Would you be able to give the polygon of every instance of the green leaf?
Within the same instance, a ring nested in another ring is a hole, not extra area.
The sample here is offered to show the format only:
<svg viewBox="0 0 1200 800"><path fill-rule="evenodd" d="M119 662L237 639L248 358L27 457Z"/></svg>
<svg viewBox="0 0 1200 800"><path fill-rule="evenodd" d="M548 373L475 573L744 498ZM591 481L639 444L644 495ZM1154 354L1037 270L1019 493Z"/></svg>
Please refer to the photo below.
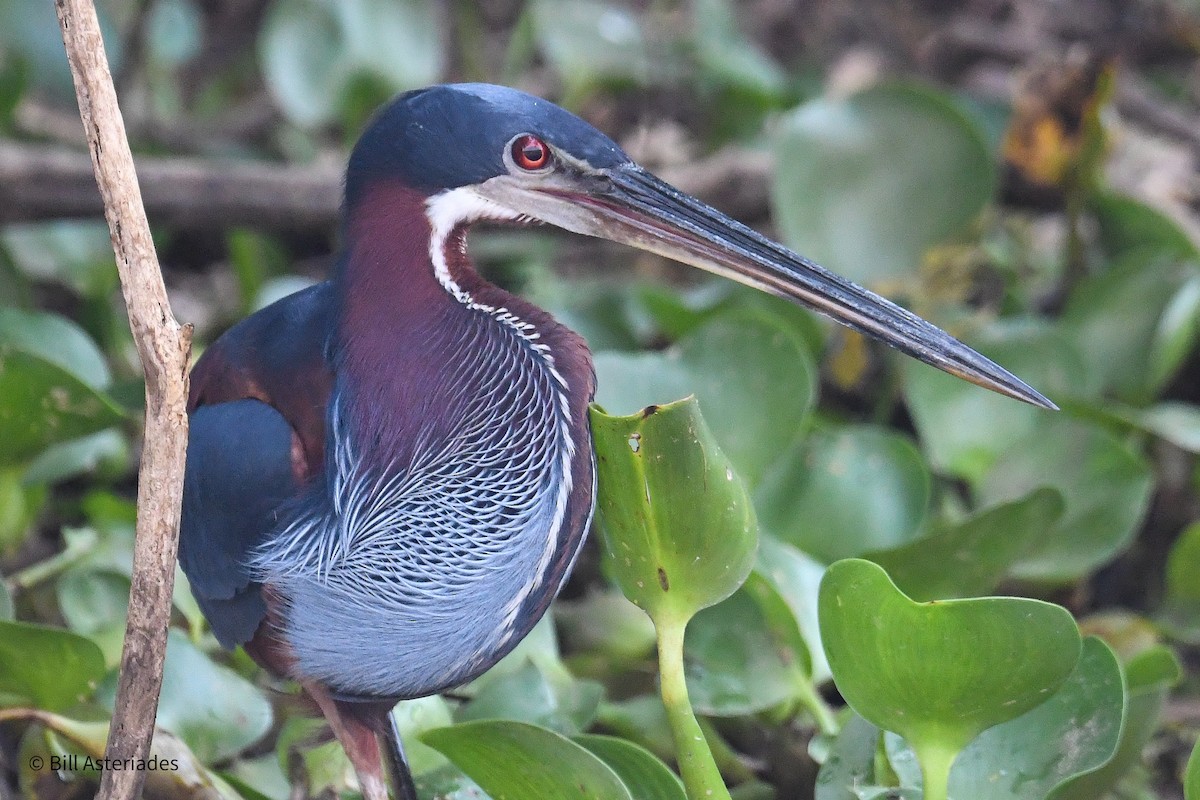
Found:
<svg viewBox="0 0 1200 800"><path fill-rule="evenodd" d="M43 359L62 368L93 389L104 389L111 379L103 354L88 334L73 321L55 314L25 311L13 308L0 308L0 346L7 345Z"/></svg>
<svg viewBox="0 0 1200 800"><path fill-rule="evenodd" d="M340 796L348 790L354 778L353 768L344 749L337 740L329 741L327 736L328 726L323 720L306 717L291 717L286 721L277 735L275 748L279 760L289 774L300 774L306 779L308 792L311 797L327 792Z"/></svg>
<svg viewBox="0 0 1200 800"><path fill-rule="evenodd" d="M1172 651L1164 647L1156 646L1144 651L1130 660L1125 667L1126 710L1116 754L1100 768L1075 778L1060 786L1052 795L1052 800L1094 800L1105 795L1131 767L1140 762L1145 745L1158 728L1161 712L1169 690L1180 678L1181 668Z"/></svg>
<svg viewBox="0 0 1200 800"><path fill-rule="evenodd" d="M526 13L532 23L537 44L548 61L563 78L568 90L568 97L577 96L592 85L610 81L627 81L643 84L652 83L661 76L651 67L652 59L640 20L626 8L594 0L576 0L570 3L558 3L551 0L535 0L527 5Z"/></svg>
<svg viewBox="0 0 1200 800"><path fill-rule="evenodd" d="M685 640L685 659L688 693L693 707L698 713L711 716L740 716L752 714L781 704L795 697L797 684L808 680L807 648L797 654L795 638L780 634L771 624L748 587L749 582L725 601L699 612L688 624ZM775 593L768 583L759 577L759 588Z"/></svg>
<svg viewBox="0 0 1200 800"><path fill-rule="evenodd" d="M597 378L596 402L611 413L630 414L648 405L666 403L694 393L707 419L712 421L713 436L747 484L754 486L781 457L797 437L815 401L817 371L801 340L780 321L759 311L733 310L717 316L664 353L598 353L595 359Z"/></svg>
<svg viewBox="0 0 1200 800"><path fill-rule="evenodd" d="M1148 357L1154 345L1165 310L1184 282L1195 276L1195 268L1165 257L1149 257L1142 251L1125 258L1105 271L1086 279L1073 289L1061 319L1062 327L1083 357L1089 380L1089 390L1110 393L1131 402L1142 403L1152 398L1170 374L1160 367L1156 376L1151 374L1153 359Z"/></svg>
<svg viewBox="0 0 1200 800"><path fill-rule="evenodd" d="M1112 259L1122 258L1134 251L1149 249L1156 253L1187 259L1200 260L1200 253L1184 231L1171 219L1156 209L1133 198L1112 192L1100 191L1091 194L1088 199L1089 209L1097 219L1100 242Z"/></svg>
<svg viewBox="0 0 1200 800"><path fill-rule="evenodd" d="M780 96L786 84L786 77L782 69L771 58L740 30L737 9L730 0L700 0L691 8L695 26L694 47L701 78L739 89L769 99Z"/></svg>
<svg viewBox="0 0 1200 800"><path fill-rule="evenodd" d="M614 770L585 748L554 732L525 723L506 721L478 721L427 731L419 738L444 754L490 795L497 798L538 798L542 800L577 800L582 797L604 800L632 800L629 792Z"/></svg>
<svg viewBox="0 0 1200 800"><path fill-rule="evenodd" d="M132 460L129 441L118 429L107 429L94 434L52 445L35 458L24 472L23 479L26 484L40 484L60 482L87 473L95 473L97 478L115 478L126 473Z"/></svg>
<svg viewBox="0 0 1200 800"><path fill-rule="evenodd" d="M1078 664L1062 686L1044 703L1017 718L984 731L956 760L950 779L951 796L979 800L1044 800L1059 784L1102 767L1117 751L1125 708L1125 695L1120 666L1111 649L1096 637L1085 638Z"/></svg>
<svg viewBox="0 0 1200 800"><path fill-rule="evenodd" d="M558 600L554 607L554 617L566 648L579 656L592 653L624 663L645 659L653 653L655 642L654 628L647 616L619 592L610 590L593 592L578 600Z"/></svg>
<svg viewBox="0 0 1200 800"><path fill-rule="evenodd" d="M777 166L773 188L775 217L785 241L793 248L859 283L877 284L914 279L927 249L964 229L978 215L992 196L997 181L994 164L981 131L946 95L927 88L890 84L873 87L847 98L821 98L801 106L783 120L776 145Z"/></svg>
<svg viewBox="0 0 1200 800"><path fill-rule="evenodd" d="M815 800L861 800L860 791L871 787L875 784L875 761L881 734L880 729L852 711L851 715L842 728L831 751L818 772L815 790Z"/></svg>
<svg viewBox="0 0 1200 800"><path fill-rule="evenodd" d="M1166 598L1171 601L1200 603L1200 581L1196 580L1200 572L1200 522L1196 522L1184 530L1172 547L1168 558L1166 574Z"/></svg>
<svg viewBox="0 0 1200 800"><path fill-rule="evenodd" d="M395 706L392 713L402 737L405 753L410 769L414 775L440 768L448 763L445 757L422 742L418 737L425 731L446 726L452 724L452 715L447 701L438 695L402 701Z"/></svg>
<svg viewBox="0 0 1200 800"><path fill-rule="evenodd" d="M123 420L123 414L108 397L90 387L61 367L39 357L7 345L0 345L0 439L5 445L0 451L0 465L18 463L29 459L52 444L88 435L112 426Z"/></svg>
<svg viewBox="0 0 1200 800"><path fill-rule="evenodd" d="M921 445L934 470L977 482L1006 450L1032 432L1050 412L987 391L912 359L904 359L905 395L919 435ZM1077 394L1087 379L1083 364L1071 341L1051 324L1030 320L1006 320L964 338L968 344L1021 377L1052 398Z"/></svg>
<svg viewBox="0 0 1200 800"><path fill-rule="evenodd" d="M0 706L32 705L45 710L62 710L73 706L92 693L96 682L103 676L105 669L103 656L99 648L89 639L61 629L19 622L0 621Z"/></svg>
<svg viewBox="0 0 1200 800"><path fill-rule="evenodd" d="M1164 309L1151 342L1147 380L1152 387L1164 387L1184 363L1200 339L1200 276L1192 275L1174 295Z"/></svg>
<svg viewBox="0 0 1200 800"><path fill-rule="evenodd" d="M37 280L55 280L70 286L79 293L89 297L103 297L118 286L118 276L108 228L104 221L55 221L51 222L6 226L0 234L0 240L11 255L14 262L23 273ZM9 18L1 13L0 18Z"/></svg>
<svg viewBox="0 0 1200 800"><path fill-rule="evenodd" d="M1184 792L1185 800L1200 800L1200 741L1199 739L1193 749L1186 768L1184 778Z"/></svg>
<svg viewBox="0 0 1200 800"><path fill-rule="evenodd" d="M1033 434L1010 448L986 475L979 486L978 500L986 505L1020 498L1043 485L1059 490L1065 502L1065 514L1015 566L1011 573L1026 580L1067 581L1085 574L1112 559L1129 545L1145 512L1153 485L1153 474L1144 459L1106 431L1060 416L1047 419Z"/></svg>
<svg viewBox="0 0 1200 800"><path fill-rule="evenodd" d="M111 667L119 663L126 617L129 604L130 582L128 577L110 572L84 569L71 569L62 575L55 585L60 613L71 630L89 637L99 645L104 653L106 664Z"/></svg>
<svg viewBox="0 0 1200 800"><path fill-rule="evenodd" d="M822 638L838 689L851 707L874 724L903 736L922 760L927 786L934 780L942 785L955 754L986 729L1012 719L1040 705L1068 678L1078 660L1081 646L1079 632L1070 614L1063 608L1038 601L1015 598L992 598L915 603L897 589L882 569L869 561L843 560L829 567L820 589L820 617ZM930 797L945 797L931 790Z"/></svg>
<svg viewBox="0 0 1200 800"><path fill-rule="evenodd" d="M441 37L435 8L415 0L296 0L273 3L260 32L259 51L268 87L287 116L302 126L314 126L332 121L337 115L343 101L363 78L379 82L390 93L422 86L434 82L442 67Z"/></svg>
<svg viewBox="0 0 1200 800"><path fill-rule="evenodd" d="M615 737L589 734L576 736L573 740L607 763L619 776L632 796L638 800L686 800L682 782L665 764L647 750L627 740Z"/></svg>
<svg viewBox="0 0 1200 800"><path fill-rule="evenodd" d="M511 719L535 724L566 735L576 734L587 728L594 718L603 693L603 686L593 681L573 679L568 675L550 677L533 662L527 662L516 671L488 681L469 702L458 710L457 719L463 722L499 718Z"/></svg>
<svg viewBox="0 0 1200 800"><path fill-rule="evenodd" d="M954 524L942 525L931 534L896 548L866 553L863 557L882 566L902 592L918 601L987 595L1000 583L1010 566L1020 558L1035 541L1041 540L1063 513L1063 500L1053 489L1040 489L1023 499L989 508L966 520Z"/></svg>
<svg viewBox="0 0 1200 800"><path fill-rule="evenodd" d="M158 726L179 736L205 764L228 759L263 737L271 727L273 718L272 707L258 688L228 668L218 665L193 645L181 631L173 629L169 632L162 692L156 721ZM111 706L114 684L106 687L106 702Z"/></svg>
<svg viewBox="0 0 1200 800"><path fill-rule="evenodd" d="M770 536L761 536L755 573L770 582L790 609L792 616L806 643L811 660L811 676L814 682L823 682L831 676L820 637L818 613L819 586L826 567L795 547Z"/></svg>
<svg viewBox="0 0 1200 800"><path fill-rule="evenodd" d="M419 798L429 797L438 800L489 800L489 796L472 780L461 772L458 768L449 764L444 767L422 774L413 776Z"/></svg>
<svg viewBox="0 0 1200 800"><path fill-rule="evenodd" d="M7 584L4 580L0 580L0 621L6 621L14 619L14 609L12 596Z"/></svg>
<svg viewBox="0 0 1200 800"><path fill-rule="evenodd" d="M1175 638L1190 643L1200 643L1200 583L1196 577L1200 572L1200 522L1196 522L1184 530L1171 548L1167 561L1165 595L1158 621Z"/></svg>
<svg viewBox="0 0 1200 800"><path fill-rule="evenodd" d="M931 477L919 452L908 439L889 430L870 426L816 428L778 467L756 492L756 508L765 529L827 564L841 558L908 542L917 535L929 502Z"/></svg>
<svg viewBox="0 0 1200 800"><path fill-rule="evenodd" d="M20 468L0 468L0 556L15 554L25 541L45 501L46 493L44 487L28 487L22 484Z"/></svg>
<svg viewBox="0 0 1200 800"><path fill-rule="evenodd" d="M741 585L752 566L757 545L757 531L753 510L741 483L702 419L695 399L688 399L625 417L612 417L593 405L591 422L598 462L599 510L603 540L611 572L625 594L659 624L666 619L681 624L699 611L728 597Z"/></svg>

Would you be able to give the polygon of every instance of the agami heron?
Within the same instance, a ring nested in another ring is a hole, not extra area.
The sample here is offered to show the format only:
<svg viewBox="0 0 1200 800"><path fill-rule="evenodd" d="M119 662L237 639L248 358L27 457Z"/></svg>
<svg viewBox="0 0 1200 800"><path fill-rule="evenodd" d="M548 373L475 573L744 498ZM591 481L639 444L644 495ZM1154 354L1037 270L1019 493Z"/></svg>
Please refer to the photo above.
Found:
<svg viewBox="0 0 1200 800"><path fill-rule="evenodd" d="M377 114L352 151L346 175L340 256L329 280L281 300L234 326L210 347L192 371L191 420L179 558L216 637L228 648L240 644L269 671L298 680L324 712L355 766L367 800L386 800L385 765L390 765L399 797L416 798L389 710L398 700L434 694L465 683L491 667L529 632L561 588L579 551L593 510L594 476L587 412L595 380L585 341L534 305L482 280L466 254L466 230L474 222L543 223L628 244L693 265L810 307L934 366L1005 395L1051 409L1052 403L1013 375L922 319L803 258L665 183L632 162L613 141L574 115L536 97L496 85L441 85L401 95Z"/></svg>

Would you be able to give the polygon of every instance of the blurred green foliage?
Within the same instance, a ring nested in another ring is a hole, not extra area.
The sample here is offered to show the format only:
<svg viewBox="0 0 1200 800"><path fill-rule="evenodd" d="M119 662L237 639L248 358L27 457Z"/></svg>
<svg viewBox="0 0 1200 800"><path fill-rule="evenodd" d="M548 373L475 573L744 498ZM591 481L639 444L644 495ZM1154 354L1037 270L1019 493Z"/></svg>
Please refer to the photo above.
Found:
<svg viewBox="0 0 1200 800"><path fill-rule="evenodd" d="M525 293L585 335L595 353L599 406L594 421L602 478L603 567L581 568L580 587L503 662L456 697L405 702L396 710L423 796L458 799L513 796L678 799L711 789L740 798L940 797L1081 799L1152 796L1145 743L1196 736L1194 726L1162 727L1163 709L1200 641L1200 406L1200 253L1190 231L1162 211L1114 191L1094 168L1107 151L1098 110L1081 145L1041 155L1095 177L1064 182L1054 210L1038 212L1000 202L1002 147L1009 114L915 80L878 82L858 92L815 93L811 74L779 64L741 28L733 0L631 7L598 0L517 2L499 76L483 68L488 20L473 6L408 0L275 0L267 5L247 52L197 86L187 70L206 45L203 3L100 1L110 55L138 114L180 126L220 123L228 106L271 104L267 134L201 146L247 158L310 161L331 149L341 153L376 106L397 92L453 76L535 86L569 108L613 121L664 96L694 110L696 152L718 152L727 144L771 155L770 222L790 247L906 303L1030 382L1065 409L1053 415L995 395L877 347L781 302L720 281L647 282L642 272L552 268L573 253L544 233L480 234L472 246L486 274ZM0 720L23 756L101 752L129 594L140 381L105 227L98 221L58 221L0 227ZM247 656L220 651L179 573L155 751L184 765L151 781L147 795L286 800L295 782L309 794L356 792L347 758L301 710L276 698ZM198 276L187 231L156 230L178 297L220 272L229 276L197 345L235 319L312 282L311 243L230 222ZM71 86L50 3L0 0L0 136L22 136L19 111L29 100L71 111ZM1147 587L1122 627L1090 620L1105 580L1137 566ZM1170 495L1192 517L1160 562L1138 557L1165 538L1155 499ZM61 797L39 775L22 766L16 777L25 797ZM1028 232L1047 222L1070 229L1049 247ZM132 126L135 149L162 152L162 142ZM1200 756L1190 758L1188 797L1200 797ZM831 708L830 678L850 708ZM144 24L141 45L123 34Z"/></svg>

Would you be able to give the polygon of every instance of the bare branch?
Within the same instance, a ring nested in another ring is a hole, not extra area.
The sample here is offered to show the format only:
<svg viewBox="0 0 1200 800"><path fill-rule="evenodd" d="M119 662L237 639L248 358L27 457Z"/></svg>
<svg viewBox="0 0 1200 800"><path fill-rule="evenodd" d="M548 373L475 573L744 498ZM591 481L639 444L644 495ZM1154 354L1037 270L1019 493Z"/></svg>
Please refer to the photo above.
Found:
<svg viewBox="0 0 1200 800"><path fill-rule="evenodd" d="M137 169L146 209L155 223L192 229L240 224L280 230L303 230L332 225L337 215L340 192L340 171L331 168L287 167L256 163L220 162L181 158L138 158ZM104 210L87 156L67 150L0 142L0 223L97 216Z"/></svg>
<svg viewBox="0 0 1200 800"><path fill-rule="evenodd" d="M98 185L102 194L132 331L146 378L146 433L139 479L136 535L129 611L119 681L105 756L126 764L148 758L161 685L174 576L187 434L187 372L191 333L190 326L181 328L172 315L158 263L94 7L90 0L56 0L56 7ZM128 768L104 770L99 797L103 800L132 800L141 793L145 771Z"/></svg>
<svg viewBox="0 0 1200 800"><path fill-rule="evenodd" d="M154 223L187 229L218 228L239 225L286 231L330 230L336 222L341 194L341 169L334 166L292 166L186 158L139 157L137 171L147 212ZM0 223L98 216L104 208L93 178L89 160L84 155L63 148L29 145L0 140ZM744 221L763 220L768 214L768 182L772 159L767 155L729 147L695 163L663 168L660 174L667 180Z"/></svg>

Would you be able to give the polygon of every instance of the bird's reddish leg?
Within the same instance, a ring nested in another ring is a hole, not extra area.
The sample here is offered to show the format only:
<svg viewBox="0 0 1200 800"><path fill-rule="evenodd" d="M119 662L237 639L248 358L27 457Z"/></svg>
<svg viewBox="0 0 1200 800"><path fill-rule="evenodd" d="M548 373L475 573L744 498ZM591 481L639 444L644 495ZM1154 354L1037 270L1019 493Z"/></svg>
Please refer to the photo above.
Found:
<svg viewBox="0 0 1200 800"><path fill-rule="evenodd" d="M387 783L382 746L388 746L389 761L399 761L392 764L395 800L418 800L403 755L389 709L383 706L351 703L335 699L322 685L305 682L304 687L320 708L347 754L356 773L365 800L388 800Z"/></svg>

